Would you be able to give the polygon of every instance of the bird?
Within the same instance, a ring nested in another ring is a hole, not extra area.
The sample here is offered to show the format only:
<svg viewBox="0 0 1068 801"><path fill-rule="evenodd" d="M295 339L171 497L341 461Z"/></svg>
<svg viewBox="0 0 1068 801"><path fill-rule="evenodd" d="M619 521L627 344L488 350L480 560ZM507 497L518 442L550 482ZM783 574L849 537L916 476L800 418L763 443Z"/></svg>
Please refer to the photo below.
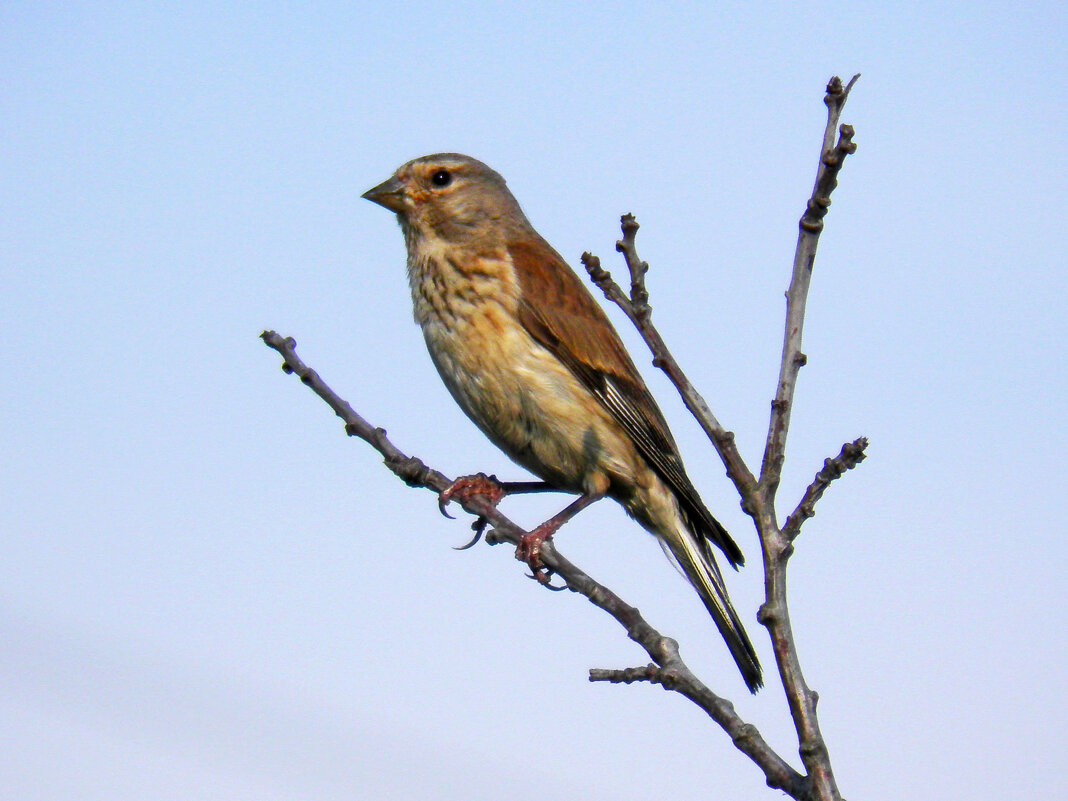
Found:
<svg viewBox="0 0 1068 801"><path fill-rule="evenodd" d="M540 544L576 513L600 498L610 497L655 538L702 599L751 692L763 685L758 656L732 603L711 546L717 547L735 570L745 562L740 548L705 506L689 477L666 421L606 313L567 263L532 226L501 175L477 159L456 153L438 153L411 160L361 196L395 213L403 233L414 314L439 375L457 404L496 446L552 489L577 494L579 499L522 538L517 553L538 574Z"/></svg>

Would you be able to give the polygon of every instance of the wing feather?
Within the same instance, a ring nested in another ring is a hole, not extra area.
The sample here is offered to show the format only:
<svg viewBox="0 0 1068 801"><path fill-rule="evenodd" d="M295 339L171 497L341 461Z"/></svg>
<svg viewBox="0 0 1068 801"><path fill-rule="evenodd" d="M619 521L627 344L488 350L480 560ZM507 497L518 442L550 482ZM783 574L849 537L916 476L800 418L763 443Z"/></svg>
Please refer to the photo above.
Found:
<svg viewBox="0 0 1068 801"><path fill-rule="evenodd" d="M557 357L595 396L631 437L639 451L650 465L673 490L694 531L720 548L733 567L744 564L744 556L732 538L708 511L685 472L678 450L665 420L607 316L578 277L550 245L532 232L531 241L514 242L508 249L518 276L521 292L519 311L520 321L533 338Z"/></svg>

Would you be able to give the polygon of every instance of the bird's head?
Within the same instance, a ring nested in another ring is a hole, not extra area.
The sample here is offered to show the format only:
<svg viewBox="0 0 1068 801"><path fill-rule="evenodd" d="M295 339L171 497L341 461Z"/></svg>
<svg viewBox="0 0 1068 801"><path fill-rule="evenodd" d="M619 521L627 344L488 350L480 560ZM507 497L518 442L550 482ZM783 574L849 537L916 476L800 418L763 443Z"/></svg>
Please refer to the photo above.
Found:
<svg viewBox="0 0 1068 801"><path fill-rule="evenodd" d="M361 196L396 213L407 237L438 237L451 242L499 238L529 227L529 223L500 175L482 162L460 154L444 153L417 158L401 166L390 178L366 192Z"/></svg>

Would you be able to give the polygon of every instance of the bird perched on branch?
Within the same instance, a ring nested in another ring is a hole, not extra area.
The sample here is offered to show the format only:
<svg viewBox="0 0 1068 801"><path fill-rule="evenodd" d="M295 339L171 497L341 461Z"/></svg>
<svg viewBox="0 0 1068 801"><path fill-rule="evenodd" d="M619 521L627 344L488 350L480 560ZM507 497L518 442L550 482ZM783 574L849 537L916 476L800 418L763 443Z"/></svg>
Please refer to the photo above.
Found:
<svg viewBox="0 0 1068 801"><path fill-rule="evenodd" d="M396 213L405 238L408 275L416 316L435 366L454 399L486 435L511 458L558 491L577 493L579 499L523 537L517 553L540 578L539 546L578 511L606 495L614 499L659 541L694 587L716 623L751 692L762 686L761 670L756 653L733 606L710 546L719 547L733 568L745 561L739 548L704 505L687 475L666 421L601 307L567 264L532 227L500 175L481 162L459 154L436 154L412 160L362 196Z"/></svg>

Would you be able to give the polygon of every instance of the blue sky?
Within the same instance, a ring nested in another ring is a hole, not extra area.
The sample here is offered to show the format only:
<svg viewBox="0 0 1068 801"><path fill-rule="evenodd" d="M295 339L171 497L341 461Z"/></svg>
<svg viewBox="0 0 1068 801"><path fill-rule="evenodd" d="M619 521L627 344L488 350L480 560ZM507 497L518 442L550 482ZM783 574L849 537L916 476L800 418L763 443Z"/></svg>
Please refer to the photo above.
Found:
<svg viewBox="0 0 1068 801"><path fill-rule="evenodd" d="M620 213L637 214L656 323L750 463L758 464L781 348L783 300L799 217L814 178L827 77L863 73L843 117L858 130L818 254L779 511L785 516L826 456L861 434L871 438L868 461L832 487L805 528L790 573L794 626L844 796L871 799L1053 798L1065 749L1065 451L1068 135L1068 12L1062 4L644 4L638 10L615 4L193 4L6 4L0 11L0 303L7 366L0 374L0 686L0 796L15 799L294 799L773 798L759 774L694 707L653 687L588 685L587 668L632 666L646 660L610 621L576 596L540 591L503 547L454 552L468 526L439 517L432 496L403 487L256 339L265 327L296 337L301 355L399 446L447 473L521 474L464 419L436 377L410 313L401 236L391 216L358 197L410 157L446 150L470 153L500 170L538 229L572 264L587 249L622 276L614 248ZM560 549L682 643L684 657L796 766L794 734L776 682L750 699L699 602L642 531L607 502L586 512L559 535ZM751 559L731 581L732 596L751 621L763 593L755 537L717 458L619 314L611 312L668 416L696 485ZM509 499L504 510L532 526L559 501ZM763 630L749 627L766 667L773 661Z"/></svg>

